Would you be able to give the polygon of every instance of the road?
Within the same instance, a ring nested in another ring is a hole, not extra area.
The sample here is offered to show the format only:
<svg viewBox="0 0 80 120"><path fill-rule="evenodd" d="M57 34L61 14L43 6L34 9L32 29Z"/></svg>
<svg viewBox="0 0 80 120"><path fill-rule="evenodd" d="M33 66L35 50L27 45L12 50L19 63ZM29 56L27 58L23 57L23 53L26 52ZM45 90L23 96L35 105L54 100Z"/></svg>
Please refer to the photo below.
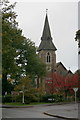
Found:
<svg viewBox="0 0 80 120"><path fill-rule="evenodd" d="M52 117L44 114L42 113L48 110L54 109L52 108L55 106L44 106L40 105L42 106L35 106L27 108L3 108L2 111L2 117L5 118L53 118L53 120L62 120L64 119Z"/></svg>

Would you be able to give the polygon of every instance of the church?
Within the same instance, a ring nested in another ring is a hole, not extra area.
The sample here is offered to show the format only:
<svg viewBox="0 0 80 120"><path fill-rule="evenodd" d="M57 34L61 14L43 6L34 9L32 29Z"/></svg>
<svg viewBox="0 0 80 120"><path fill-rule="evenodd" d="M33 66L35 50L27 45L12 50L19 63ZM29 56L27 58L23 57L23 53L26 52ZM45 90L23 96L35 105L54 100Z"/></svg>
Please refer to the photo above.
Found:
<svg viewBox="0 0 80 120"><path fill-rule="evenodd" d="M62 62L58 62L57 64L56 59L56 53L57 49L54 43L52 38L49 24L47 10L46 13L44 25L43 31L40 44L38 48L38 54L41 59L43 62L44 63L46 64L46 68L48 72L49 73L56 72L61 75L66 76L64 75L69 75L70 74L71 75L72 74L71 70L67 70L65 66L64 66ZM44 87L45 90L45 82L47 78L47 75L42 81L44 82L42 83Z"/></svg>

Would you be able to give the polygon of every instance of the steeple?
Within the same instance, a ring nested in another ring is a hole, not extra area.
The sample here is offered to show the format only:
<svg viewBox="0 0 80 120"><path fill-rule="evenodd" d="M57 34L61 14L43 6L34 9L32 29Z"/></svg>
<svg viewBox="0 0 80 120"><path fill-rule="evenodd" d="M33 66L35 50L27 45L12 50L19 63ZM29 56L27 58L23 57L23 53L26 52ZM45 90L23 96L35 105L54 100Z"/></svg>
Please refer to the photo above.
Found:
<svg viewBox="0 0 80 120"><path fill-rule="evenodd" d="M50 29L48 20L47 9L46 10L46 15L45 20L44 27L41 39L41 41L38 51L43 50L52 50L56 51L57 50L52 41L52 39Z"/></svg>
<svg viewBox="0 0 80 120"><path fill-rule="evenodd" d="M41 39L42 40L48 40L48 39L52 40L51 35L49 24L48 19L47 12L46 10L46 15L44 27L43 32Z"/></svg>

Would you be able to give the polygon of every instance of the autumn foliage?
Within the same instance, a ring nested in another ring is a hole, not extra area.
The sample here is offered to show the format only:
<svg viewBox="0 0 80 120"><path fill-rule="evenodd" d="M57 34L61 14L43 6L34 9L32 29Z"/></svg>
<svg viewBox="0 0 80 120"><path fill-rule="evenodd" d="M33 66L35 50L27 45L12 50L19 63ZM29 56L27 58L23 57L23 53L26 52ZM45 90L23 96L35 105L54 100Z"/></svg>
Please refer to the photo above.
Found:
<svg viewBox="0 0 80 120"><path fill-rule="evenodd" d="M58 93L62 91L66 91L73 92L73 88L76 87L80 88L78 87L80 87L80 74L79 76L76 72L76 74L68 75L68 74L65 76L63 76L56 72L49 74L46 80L46 84L45 82L46 86L46 91L50 93L56 93L57 92Z"/></svg>

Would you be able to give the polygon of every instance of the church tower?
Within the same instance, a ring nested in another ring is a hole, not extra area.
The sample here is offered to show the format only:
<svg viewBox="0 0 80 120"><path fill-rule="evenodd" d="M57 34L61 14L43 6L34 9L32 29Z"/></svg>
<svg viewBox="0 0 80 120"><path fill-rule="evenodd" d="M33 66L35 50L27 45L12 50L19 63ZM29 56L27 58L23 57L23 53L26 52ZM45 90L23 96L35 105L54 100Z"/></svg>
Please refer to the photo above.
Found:
<svg viewBox="0 0 80 120"><path fill-rule="evenodd" d="M53 70L54 70L56 65L56 56L55 51L57 50L52 40L50 28L48 20L47 10L46 9L46 14L44 26L42 35L41 40L41 42L39 46L38 51L39 56L42 60L47 66L47 69L50 73L52 69Z"/></svg>

